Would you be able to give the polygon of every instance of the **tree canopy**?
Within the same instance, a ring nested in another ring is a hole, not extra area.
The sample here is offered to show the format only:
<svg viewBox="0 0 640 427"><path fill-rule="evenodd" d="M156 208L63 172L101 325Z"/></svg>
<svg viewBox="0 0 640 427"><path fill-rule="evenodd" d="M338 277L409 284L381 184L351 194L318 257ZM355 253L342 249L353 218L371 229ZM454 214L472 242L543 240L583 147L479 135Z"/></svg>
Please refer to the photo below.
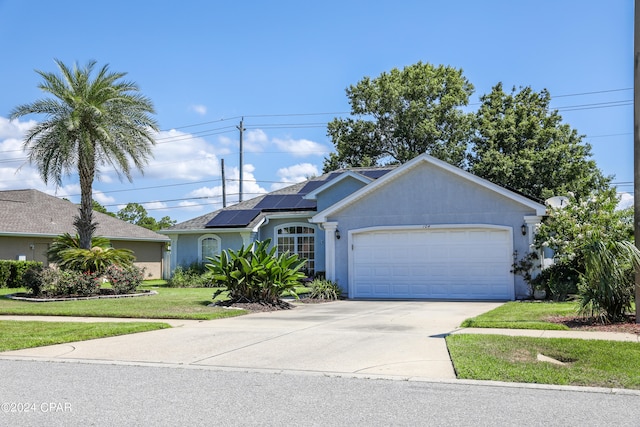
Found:
<svg viewBox="0 0 640 427"><path fill-rule="evenodd" d="M78 232L80 248L91 249L91 238L97 226L93 221L92 184L101 166L110 166L130 180L132 166L141 171L152 154L151 149L154 144L153 132L158 130L155 120L150 116L154 111L151 101L140 94L138 86L134 83L122 80L126 73L110 72L107 64L94 73L96 61L90 61L83 69L75 65L71 68L56 59L60 74L36 71L42 78L39 88L52 97L42 99L16 107L11 113L11 119L31 114L40 114L46 117L27 132L23 146L28 152L29 161L36 164L45 183L51 180L61 186L63 175L69 175L73 172L78 172L81 191L81 204L74 224Z"/></svg>
<svg viewBox="0 0 640 427"><path fill-rule="evenodd" d="M463 75L462 70L447 66L436 66L426 63L419 62L400 70L395 68L373 79L366 77L345 90L351 106L351 114L357 118L336 118L328 124L328 133L337 150L324 163L325 172L343 167L364 166L389 163L403 163L424 152L458 166L463 164L471 129L472 115L464 112L461 107L467 105L474 87Z"/></svg>
<svg viewBox="0 0 640 427"><path fill-rule="evenodd" d="M607 188L612 178L603 176L592 157L591 148L569 124L564 123L559 113L549 107L551 97L547 89L537 93L528 86L505 94L501 83L494 86L491 92L480 97L481 104L476 113L464 111L474 87L463 75L461 70L446 66L418 62L401 70L393 69L373 79L366 77L345 90L351 106L352 117L335 119L328 124L328 134L337 150L324 160L324 172L341 168L404 163L423 153L427 153L495 183L539 199L572 192L579 197Z"/></svg>
<svg viewBox="0 0 640 427"><path fill-rule="evenodd" d="M169 216L164 216L158 221L153 217L149 216L145 208L141 205L137 203L128 203L124 208L117 212L116 217L120 219L128 222L148 229L154 231L156 231L170 227L176 224L176 221L171 219Z"/></svg>
<svg viewBox="0 0 640 427"><path fill-rule="evenodd" d="M468 159L469 171L492 182L540 199L545 199L555 195L567 195L570 191L578 197L585 196L595 190L603 190L608 186L610 179L604 177L591 156L591 148L589 144L582 142L583 136L562 121L562 117L549 107L551 96L546 89L538 93L527 87L512 91L508 94L503 91L502 84L496 84L490 93L481 97L481 105L477 113L474 125L475 131Z"/></svg>

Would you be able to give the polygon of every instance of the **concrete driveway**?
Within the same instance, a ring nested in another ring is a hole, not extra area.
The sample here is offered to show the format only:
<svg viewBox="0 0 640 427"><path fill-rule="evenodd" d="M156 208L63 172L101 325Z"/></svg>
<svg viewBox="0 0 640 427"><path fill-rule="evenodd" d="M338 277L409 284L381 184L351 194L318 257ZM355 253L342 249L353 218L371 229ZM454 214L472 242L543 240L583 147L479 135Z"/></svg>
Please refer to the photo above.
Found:
<svg viewBox="0 0 640 427"><path fill-rule="evenodd" d="M410 378L451 379L455 377L444 339L445 335L455 330L463 320L497 307L502 303L486 302L393 301L338 301L329 303L300 305L291 310L252 314L233 318L205 321L171 321L175 328L129 335L0 353L0 358L144 364L183 365L227 369L282 371L299 371L384 377L388 376Z"/></svg>

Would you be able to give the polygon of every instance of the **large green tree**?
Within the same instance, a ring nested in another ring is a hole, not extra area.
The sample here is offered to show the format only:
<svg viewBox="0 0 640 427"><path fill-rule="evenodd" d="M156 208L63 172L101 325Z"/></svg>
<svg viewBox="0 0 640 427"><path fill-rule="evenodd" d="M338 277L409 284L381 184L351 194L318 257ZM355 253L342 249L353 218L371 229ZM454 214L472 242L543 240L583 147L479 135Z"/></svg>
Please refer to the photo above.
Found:
<svg viewBox="0 0 640 427"><path fill-rule="evenodd" d="M137 203L128 203L126 206L117 212L116 217L122 220L151 230L156 231L170 227L176 224L176 221L171 219L169 216L164 216L158 222L154 217L149 216L145 208L141 205Z"/></svg>
<svg viewBox="0 0 640 427"><path fill-rule="evenodd" d="M447 66L419 62L400 70L395 68L373 79L367 77L346 89L354 118L336 118L328 124L328 133L336 149L324 163L325 172L344 167L366 166L405 162L425 152L457 166L463 165L471 128L472 114L463 112L462 107L468 104L469 98L475 88L463 75L462 70Z"/></svg>
<svg viewBox="0 0 640 427"><path fill-rule="evenodd" d="M496 84L490 93L481 97L481 105L477 113L474 127L476 131L468 158L468 167L471 172L490 181L540 199L572 192L578 198L585 196L595 190L603 190L609 186L610 178L604 177L591 156L591 148L577 131L562 121L560 114L549 107L551 96L546 89L538 93L527 87L505 93L501 84Z"/></svg>
<svg viewBox="0 0 640 427"><path fill-rule="evenodd" d="M140 172L152 154L153 132L158 130L156 121L150 116L155 112L151 101L139 93L139 88L135 83L123 80L126 73L109 71L108 65L102 66L94 75L95 61L91 61L81 68L76 64L71 68L56 59L60 74L36 71L42 78L39 88L47 94L52 96L16 107L11 113L12 119L31 114L45 115L45 119L29 130L25 138L24 147L28 152L30 162L36 164L45 183L51 180L58 185L62 185L62 177L77 171L81 190L81 204L74 224L78 232L81 248L90 249L92 236L97 225L93 220L92 186L101 166L112 166L119 175L124 175L131 181L131 162Z"/></svg>

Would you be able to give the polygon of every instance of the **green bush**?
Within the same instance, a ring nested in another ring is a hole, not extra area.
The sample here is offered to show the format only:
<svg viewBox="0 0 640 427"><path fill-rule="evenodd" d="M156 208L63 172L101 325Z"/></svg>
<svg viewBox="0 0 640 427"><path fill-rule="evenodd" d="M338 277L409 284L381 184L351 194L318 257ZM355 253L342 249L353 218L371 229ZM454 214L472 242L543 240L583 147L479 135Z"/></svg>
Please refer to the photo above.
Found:
<svg viewBox="0 0 640 427"><path fill-rule="evenodd" d="M179 266L175 268L168 282L168 286L173 287L214 287L214 281L210 272L205 267L200 264L193 264L186 268Z"/></svg>
<svg viewBox="0 0 640 427"><path fill-rule="evenodd" d="M555 301L566 301L572 295L578 294L578 285L580 281L581 273L575 270L573 263L561 262L546 268L537 276L532 281L532 286L536 289L545 289L551 298Z"/></svg>
<svg viewBox="0 0 640 427"><path fill-rule="evenodd" d="M213 273L213 278L217 285L226 287L229 292L229 296L232 301L277 303L281 294L286 291L292 295L296 296L295 289L306 276L299 270L305 266L306 260L299 258L297 254L284 253L276 255L277 247L269 248L271 241L268 239L261 242L255 242L246 248L243 246L239 251L227 250L215 258L209 258L210 263L205 266Z"/></svg>
<svg viewBox="0 0 640 427"><path fill-rule="evenodd" d="M43 264L36 261L0 260L0 261L0 288L6 287L11 288L23 287L23 275L28 269Z"/></svg>
<svg viewBox="0 0 640 427"><path fill-rule="evenodd" d="M25 286L33 295L46 298L57 297L67 297L78 296L82 297L91 296L96 294L100 291L101 280L98 274L87 272L81 272L48 268L32 268L25 272L24 279Z"/></svg>
<svg viewBox="0 0 640 427"><path fill-rule="evenodd" d="M338 300L341 296L341 289L336 283L329 280L319 279L315 279L307 285L311 290L309 297L314 299L331 300Z"/></svg>
<svg viewBox="0 0 640 427"><path fill-rule="evenodd" d="M105 272L105 277L110 283L115 294L123 294L134 293L143 280L144 276L144 270L132 265L130 266L121 267L116 265L110 265Z"/></svg>

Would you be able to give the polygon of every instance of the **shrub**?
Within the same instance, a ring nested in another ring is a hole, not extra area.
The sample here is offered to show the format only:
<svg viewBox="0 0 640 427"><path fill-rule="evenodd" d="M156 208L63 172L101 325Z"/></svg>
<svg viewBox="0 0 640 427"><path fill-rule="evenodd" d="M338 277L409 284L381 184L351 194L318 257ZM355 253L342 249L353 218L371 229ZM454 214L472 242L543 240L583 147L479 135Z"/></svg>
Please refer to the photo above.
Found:
<svg viewBox="0 0 640 427"><path fill-rule="evenodd" d="M200 264L193 264L187 268L180 266L175 268L172 275L167 284L172 287L214 287L214 281L210 272L205 267Z"/></svg>
<svg viewBox="0 0 640 427"><path fill-rule="evenodd" d="M50 268L31 268L24 274L24 285L33 295L41 297L59 297L82 296L89 296L97 294L100 288L100 277L95 273L85 272L67 271Z"/></svg>
<svg viewBox="0 0 640 427"><path fill-rule="evenodd" d="M42 265L38 265L30 268L24 272L23 277L23 285L28 291L34 295L40 295L43 282L43 269Z"/></svg>
<svg viewBox="0 0 640 427"><path fill-rule="evenodd" d="M144 277L144 270L132 265L123 267L112 265L106 269L105 276L110 283L115 294L123 294L134 293L135 291L142 282Z"/></svg>
<svg viewBox="0 0 640 427"><path fill-rule="evenodd" d="M286 291L295 296L295 287L307 276L299 270L305 266L306 260L299 258L297 254L283 253L276 256L276 247L269 248L271 239L260 242L255 242L246 248L243 246L239 251L225 250L215 258L209 258L210 263L205 266L212 272L216 284L227 288L231 301L277 303L281 294Z"/></svg>
<svg viewBox="0 0 640 427"><path fill-rule="evenodd" d="M553 300L558 301L566 301L570 295L575 295L578 291L578 284L580 281L581 272L576 271L572 263L561 262L546 268L537 276L532 281L532 286L536 289L545 289Z"/></svg>
<svg viewBox="0 0 640 427"><path fill-rule="evenodd" d="M307 285L311 290L309 297L315 299L330 300L338 300L341 296L341 289L336 283L329 280L319 279L315 279Z"/></svg>
<svg viewBox="0 0 640 427"><path fill-rule="evenodd" d="M34 261L3 260L2 260L0 260L0 288L4 287L15 288L23 286L23 276L26 270L41 264L40 262Z"/></svg>

